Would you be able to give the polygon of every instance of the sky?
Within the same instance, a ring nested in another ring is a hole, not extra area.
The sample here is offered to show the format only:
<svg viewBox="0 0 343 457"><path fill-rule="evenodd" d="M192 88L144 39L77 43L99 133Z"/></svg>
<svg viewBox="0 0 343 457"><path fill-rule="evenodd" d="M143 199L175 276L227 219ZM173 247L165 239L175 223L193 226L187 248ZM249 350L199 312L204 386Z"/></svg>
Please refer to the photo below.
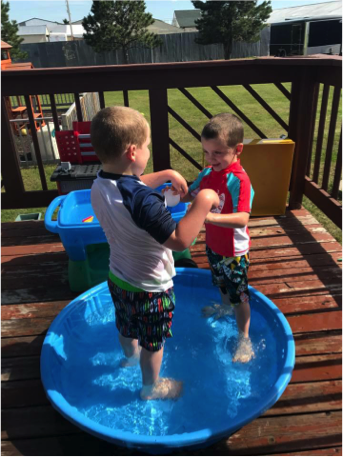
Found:
<svg viewBox="0 0 343 457"><path fill-rule="evenodd" d="M19 22L35 17L58 22L62 22L64 18L67 18L66 4L65 0L41 0L37 1L25 0L8 0L10 5L10 10L9 15L10 19ZM194 9L193 5L191 1L175 0L146 0L146 11L150 12L155 19L159 19L170 23L173 17L173 11L177 10ZM81 19L90 13L92 1L88 0L69 0L69 5L72 21L76 21ZM331 0L272 0L272 5L273 9L285 8L295 6L323 3Z"/></svg>

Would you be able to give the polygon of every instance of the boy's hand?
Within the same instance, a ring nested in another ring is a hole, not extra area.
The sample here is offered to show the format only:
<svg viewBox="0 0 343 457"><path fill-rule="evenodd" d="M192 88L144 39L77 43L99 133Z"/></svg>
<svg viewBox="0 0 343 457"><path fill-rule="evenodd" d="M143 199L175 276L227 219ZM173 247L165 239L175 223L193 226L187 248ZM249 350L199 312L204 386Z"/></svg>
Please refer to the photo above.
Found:
<svg viewBox="0 0 343 457"><path fill-rule="evenodd" d="M181 174L175 171L174 170L173 174L170 179L171 179L172 185L172 189L174 192L174 194L179 194L181 198L185 196L188 192L188 188L186 180L183 178Z"/></svg>
<svg viewBox="0 0 343 457"><path fill-rule="evenodd" d="M214 213L209 212L206 217L205 222L207 224L208 224L214 221L214 218L216 214Z"/></svg>
<svg viewBox="0 0 343 457"><path fill-rule="evenodd" d="M220 218L221 214L210 212L209 212L206 217L205 222L206 223L215 223L218 218L218 215Z"/></svg>
<svg viewBox="0 0 343 457"><path fill-rule="evenodd" d="M246 212L240 212L224 214L219 213L215 212L209 212L205 219L205 223L209 224L213 224L221 227L236 228L241 228L247 226L249 221L250 214Z"/></svg>

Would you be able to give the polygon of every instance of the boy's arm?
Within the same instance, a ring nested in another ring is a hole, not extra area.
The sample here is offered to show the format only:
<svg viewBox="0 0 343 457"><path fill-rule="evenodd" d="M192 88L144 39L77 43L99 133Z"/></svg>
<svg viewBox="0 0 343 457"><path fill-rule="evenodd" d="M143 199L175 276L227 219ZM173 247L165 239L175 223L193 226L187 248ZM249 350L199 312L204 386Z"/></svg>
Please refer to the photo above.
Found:
<svg viewBox="0 0 343 457"><path fill-rule="evenodd" d="M216 192L210 189L204 189L199 192L194 201L189 211L182 219L177 226L175 230L163 245L175 251L182 251L188 248L192 243L200 231L204 223L206 216L211 209L219 205L219 198Z"/></svg>
<svg viewBox="0 0 343 457"><path fill-rule="evenodd" d="M189 186L188 191L185 195L180 197L182 198L179 200L183 203L188 203L193 201L199 192L201 185L202 178L208 174L209 170L205 168L201 171L200 172L196 180Z"/></svg>
<svg viewBox="0 0 343 457"><path fill-rule="evenodd" d="M190 194L189 189L185 196L180 199L180 202L185 203L193 202L194 198L191 194Z"/></svg>
<svg viewBox="0 0 343 457"><path fill-rule="evenodd" d="M233 228L242 228L247 226L250 217L250 213L246 212L238 212L229 214L225 214L211 213L211 212L206 215L205 223L215 225L220 227Z"/></svg>
<svg viewBox="0 0 343 457"><path fill-rule="evenodd" d="M167 181L170 180L177 193L183 196L187 194L188 188L186 180L182 176L182 175L174 170L168 169L169 170L164 170L145 175L140 176L140 180L149 187L154 188L158 187L163 184Z"/></svg>
<svg viewBox="0 0 343 457"><path fill-rule="evenodd" d="M238 182L237 180L231 190L228 188L229 192L231 193L234 212L228 214L216 213L209 213L206 218L206 223L226 228L243 228L247 226L249 221L254 192L248 175L244 174Z"/></svg>

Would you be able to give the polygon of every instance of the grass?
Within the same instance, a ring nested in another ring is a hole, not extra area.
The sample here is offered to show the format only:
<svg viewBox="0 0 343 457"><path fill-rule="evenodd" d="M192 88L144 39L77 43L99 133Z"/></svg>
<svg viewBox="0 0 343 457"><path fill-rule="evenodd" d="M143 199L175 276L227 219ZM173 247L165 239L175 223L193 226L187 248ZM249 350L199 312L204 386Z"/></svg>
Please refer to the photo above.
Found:
<svg viewBox="0 0 343 457"><path fill-rule="evenodd" d="M21 169L24 185L25 191L29 191L40 190L42 189L39 171L37 166L31 166L33 167L25 168ZM41 212L43 218L46 211L46 207L39 208L25 208L19 209L1 210L1 222L13 222L19 214L25 214ZM57 189L57 184L50 181L50 177L56 167L55 165L45 165L44 167L46 179L47 181L48 189ZM4 192L4 189L1 190Z"/></svg>
<svg viewBox="0 0 343 457"><path fill-rule="evenodd" d="M278 138L282 135L287 133L256 101L242 86L219 87L268 138ZM168 102L171 108L179 114L199 135L207 119L178 89L168 89ZM203 164L203 156L200 143L169 114L169 123L170 137L199 163ZM289 113L289 101L273 84L251 85L259 94L278 114L287 124ZM187 89L212 115L229 110L226 104L208 87ZM189 181L194 180L198 174L198 170L172 147L170 149L172 167L180 172ZM129 91L129 101L131 107L143 113L150 124L149 96L148 91ZM304 205L323 225L335 238L341 242L341 231L313 204L308 199L304 198ZM26 169L22 169L25 191L41 189L38 167ZM45 212L45 207L40 209L2 210L2 221L13 221L18 214L41 211ZM105 92L105 102L107 106L124 104L122 92ZM336 127L335 139L333 149L332 164L336 163L342 113L340 105ZM330 90L326 126L324 134L323 151L325 151L328 136L333 90ZM56 189L56 183L50 183L50 177L55 167L47 164L45 171L49 189ZM258 136L249 126L245 126L245 138L255 138ZM321 87L318 104L316 132L318 127L322 89ZM320 182L322 178L325 157L322 153L321 161ZM153 171L152 156L145 171L149 173ZM330 174L329 191L333 181L334 167L331 166ZM312 174L316 142L316 136L313 143L312 166ZM291 84L283 84L287 89L291 90Z"/></svg>
<svg viewBox="0 0 343 457"><path fill-rule="evenodd" d="M259 128L270 138L277 138L286 133L279 125L255 100L242 86L221 87L221 89L255 124ZM168 94L168 102L171 108L175 111L200 135L203 127L208 120L178 89L169 89ZM202 149L200 143L169 114L169 125L170 137L199 163L202 164ZM275 86L270 84L253 86L259 93L275 110L286 123L288 122L289 102ZM227 105L208 87L188 89L190 93L213 115L221 112L228 111ZM184 177L190 181L195 179L198 173L196 168L171 147L170 150L172 167L182 173ZM130 106L144 114L148 122L150 122L149 97L148 91L136 91L129 93ZM123 105L122 92L106 92L105 97L106 106L115 105ZM254 138L258 135L252 131L250 127L245 126L245 138ZM147 168L147 173L153 170L152 157Z"/></svg>

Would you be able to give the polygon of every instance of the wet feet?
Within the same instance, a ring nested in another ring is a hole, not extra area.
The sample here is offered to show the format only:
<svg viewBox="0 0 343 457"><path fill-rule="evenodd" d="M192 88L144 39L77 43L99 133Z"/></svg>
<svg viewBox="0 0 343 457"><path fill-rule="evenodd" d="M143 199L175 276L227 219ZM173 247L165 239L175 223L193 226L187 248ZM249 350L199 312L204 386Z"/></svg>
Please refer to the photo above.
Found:
<svg viewBox="0 0 343 457"><path fill-rule="evenodd" d="M180 397L183 387L183 383L180 381L176 381L172 379L168 378L160 378L157 382L151 386L143 386L142 391L141 389L140 395L142 400L172 399L176 399Z"/></svg>
<svg viewBox="0 0 343 457"><path fill-rule="evenodd" d="M246 363L250 361L251 359L255 357L255 354L253 350L251 341L249 337L245 337L244 335L240 335L239 337L237 350L232 360L234 362Z"/></svg>

